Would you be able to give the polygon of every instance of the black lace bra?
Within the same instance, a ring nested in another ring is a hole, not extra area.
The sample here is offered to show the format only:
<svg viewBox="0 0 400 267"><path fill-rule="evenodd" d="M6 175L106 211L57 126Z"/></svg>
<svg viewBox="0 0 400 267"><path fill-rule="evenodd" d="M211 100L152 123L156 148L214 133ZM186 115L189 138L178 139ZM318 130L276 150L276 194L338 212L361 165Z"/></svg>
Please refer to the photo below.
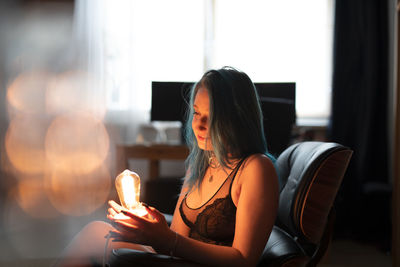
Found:
<svg viewBox="0 0 400 267"><path fill-rule="evenodd" d="M241 160L228 176L224 182L213 196L204 204L200 207L195 209L188 207L186 200L187 194L185 196L179 208L181 217L184 223L190 228L189 237L204 242L213 244L231 246L233 241L235 228L236 208L231 196L231 189L233 181L240 167L244 160Z"/></svg>

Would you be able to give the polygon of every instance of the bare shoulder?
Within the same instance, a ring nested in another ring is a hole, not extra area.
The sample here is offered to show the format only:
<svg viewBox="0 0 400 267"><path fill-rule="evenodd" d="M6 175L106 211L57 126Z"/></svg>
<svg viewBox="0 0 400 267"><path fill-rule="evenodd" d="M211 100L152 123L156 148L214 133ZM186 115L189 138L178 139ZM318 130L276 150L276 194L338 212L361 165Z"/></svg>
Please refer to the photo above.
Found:
<svg viewBox="0 0 400 267"><path fill-rule="evenodd" d="M256 191L273 190L278 187L278 177L273 163L271 159L267 156L263 154L253 154L246 159L240 169L238 174L238 178L234 187L237 191L239 196L242 191L247 189L252 191Z"/></svg>
<svg viewBox="0 0 400 267"><path fill-rule="evenodd" d="M253 174L252 176L257 173L261 171L264 175L268 173L272 175L276 175L276 173L274 165L271 159L267 156L263 154L253 154L246 159L243 165L241 170L243 174Z"/></svg>

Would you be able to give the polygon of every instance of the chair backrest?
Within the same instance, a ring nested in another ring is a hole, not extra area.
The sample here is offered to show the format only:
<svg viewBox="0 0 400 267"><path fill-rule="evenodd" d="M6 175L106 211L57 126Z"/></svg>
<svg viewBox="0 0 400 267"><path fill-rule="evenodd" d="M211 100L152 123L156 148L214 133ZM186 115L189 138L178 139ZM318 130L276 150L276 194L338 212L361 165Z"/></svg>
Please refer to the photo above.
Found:
<svg viewBox="0 0 400 267"><path fill-rule="evenodd" d="M280 180L280 200L277 220L276 224L298 240L301 243L318 245L324 233L327 223L329 214L331 210L339 188L353 152L348 148L336 143L320 142L302 142L293 145L286 149L278 158L276 162L277 169Z"/></svg>

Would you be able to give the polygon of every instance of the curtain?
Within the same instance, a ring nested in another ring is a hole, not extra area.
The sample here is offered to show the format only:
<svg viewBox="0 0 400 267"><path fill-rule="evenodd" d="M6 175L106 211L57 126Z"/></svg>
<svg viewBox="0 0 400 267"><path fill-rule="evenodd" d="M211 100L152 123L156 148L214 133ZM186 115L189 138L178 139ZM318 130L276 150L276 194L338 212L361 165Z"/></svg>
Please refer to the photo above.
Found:
<svg viewBox="0 0 400 267"><path fill-rule="evenodd" d="M342 0L336 0L335 12L332 105L329 131L331 140L340 143L353 149L354 153L337 199L337 230L338 234L352 235L364 239L372 233L385 234L387 239L390 234L384 231L390 231L390 203L388 121L389 115L388 94L389 90L388 61L388 31L389 27L388 14L388 2L380 0L370 1L356 0L352 1Z"/></svg>
<svg viewBox="0 0 400 267"><path fill-rule="evenodd" d="M77 0L75 4L74 21L74 35L75 39L73 51L76 65L85 70L94 78L98 86L88 88L88 93L93 99L97 106L103 113L103 119L108 129L110 136L112 142L121 143L133 143L138 132L140 125L148 120L148 110L138 107L138 103L146 102L146 95L143 94L139 87L132 84L135 74L131 63L132 59L132 52L133 48L129 47L132 43L132 35L128 28L133 27L132 19L125 22L127 23L118 25L122 34L119 36L107 36L107 29L112 23L108 22L107 8L110 3L105 0L90 1L82 0ZM110 102L113 98L112 94L118 93L121 83L125 83L125 86L129 88L124 96L126 104L124 108L110 109ZM116 51L115 45L109 44L121 35L123 39L118 41L126 44L126 50L120 51ZM118 53L120 58L126 59L119 67L115 67L114 62L110 58L115 57ZM131 10L133 4L125 1L126 10ZM122 72L124 76L121 80Z"/></svg>
<svg viewBox="0 0 400 267"><path fill-rule="evenodd" d="M79 59L85 67L97 76L105 88L97 89L92 95L104 95L106 102L105 122L111 128L111 132L118 132L114 137L118 143L135 143L141 125L149 123L150 119L151 93L151 81L197 81L203 72L204 50L203 44L204 22L204 5L202 1L189 2L181 0L163 1L156 0L145 1L122 0L117 2L106 0L93 1L77 0L75 14L75 26Z"/></svg>

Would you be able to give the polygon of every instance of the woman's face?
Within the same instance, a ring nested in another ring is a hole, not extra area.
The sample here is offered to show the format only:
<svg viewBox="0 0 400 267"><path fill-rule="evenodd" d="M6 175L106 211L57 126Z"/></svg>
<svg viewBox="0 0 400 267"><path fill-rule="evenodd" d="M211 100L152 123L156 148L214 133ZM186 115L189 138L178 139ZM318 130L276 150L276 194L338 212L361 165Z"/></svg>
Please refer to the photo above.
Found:
<svg viewBox="0 0 400 267"><path fill-rule="evenodd" d="M203 150L212 150L211 140L209 136L209 97L207 89L201 87L196 93L193 106L194 110L193 118L192 123L192 128L196 137L199 148Z"/></svg>

